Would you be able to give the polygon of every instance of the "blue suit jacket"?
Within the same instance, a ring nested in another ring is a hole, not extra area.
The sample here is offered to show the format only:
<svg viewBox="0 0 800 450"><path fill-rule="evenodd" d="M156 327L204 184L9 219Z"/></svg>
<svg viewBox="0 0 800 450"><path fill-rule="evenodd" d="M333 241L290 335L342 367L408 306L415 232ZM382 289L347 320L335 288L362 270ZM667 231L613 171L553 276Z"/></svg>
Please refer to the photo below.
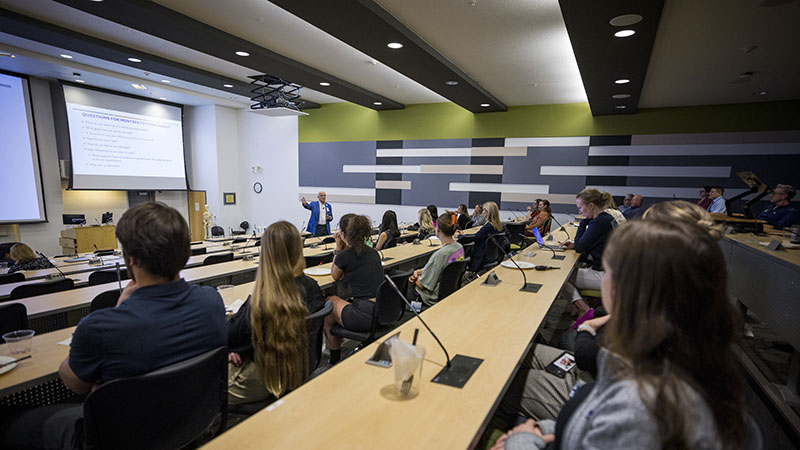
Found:
<svg viewBox="0 0 800 450"><path fill-rule="evenodd" d="M302 206L311 211L311 216L308 223L306 230L307 231L313 234L316 232L316 227L319 222L320 214L320 208L319 201L313 201L308 203ZM326 225L328 234L330 234L330 223L333 219L332 208L330 203L326 202L326 216L331 216L331 220L326 220Z"/></svg>

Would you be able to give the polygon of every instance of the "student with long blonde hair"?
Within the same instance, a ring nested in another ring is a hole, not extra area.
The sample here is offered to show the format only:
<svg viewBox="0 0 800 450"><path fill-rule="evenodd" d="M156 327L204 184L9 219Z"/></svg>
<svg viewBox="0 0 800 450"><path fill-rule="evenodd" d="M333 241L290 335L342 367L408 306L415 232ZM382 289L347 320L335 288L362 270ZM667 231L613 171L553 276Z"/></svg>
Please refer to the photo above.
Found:
<svg viewBox="0 0 800 450"><path fill-rule="evenodd" d="M483 216L485 219L485 223L479 231L474 236L475 239L470 262L468 268L471 272L476 272L481 269L485 262L485 254L489 236L499 233L503 230L503 226L499 218L499 208L495 202L490 201L483 204Z"/></svg>
<svg viewBox="0 0 800 450"><path fill-rule="evenodd" d="M325 300L317 282L304 274L305 264L302 241L296 228L290 222L280 221L269 226L261 239L260 260L253 293L228 323L229 369L228 393L229 403L245 403L263 400L271 397L278 398L303 383L308 377L316 356L309 353L309 336L305 316L324 307Z"/></svg>
<svg viewBox="0 0 800 450"><path fill-rule="evenodd" d="M435 234L436 231L434 227L430 212L427 208L423 208L418 211L419 227L418 232L417 239L423 240Z"/></svg>

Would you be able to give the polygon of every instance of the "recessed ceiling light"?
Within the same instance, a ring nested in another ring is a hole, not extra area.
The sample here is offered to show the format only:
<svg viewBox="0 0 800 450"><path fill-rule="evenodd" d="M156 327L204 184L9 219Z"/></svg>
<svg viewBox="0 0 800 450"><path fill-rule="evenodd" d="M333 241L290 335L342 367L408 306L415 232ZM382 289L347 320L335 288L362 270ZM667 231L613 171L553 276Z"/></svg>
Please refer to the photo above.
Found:
<svg viewBox="0 0 800 450"><path fill-rule="evenodd" d="M142 62L141 59L136 58L132 57L128 58L127 59L127 60L134 63L138 63Z"/></svg>
<svg viewBox="0 0 800 450"><path fill-rule="evenodd" d="M377 106L381 106L382 104L382 102L376 102L378 101L372 103Z"/></svg>
<svg viewBox="0 0 800 450"><path fill-rule="evenodd" d="M626 105L618 105L614 107L617 109L625 109L626 107Z"/></svg>
<svg viewBox="0 0 800 450"><path fill-rule="evenodd" d="M136 89L141 90L145 90L147 89L146 86L139 84L134 84L136 83L130 85Z"/></svg>
<svg viewBox="0 0 800 450"><path fill-rule="evenodd" d="M159 97L160 100L166 101L168 99L164 97Z"/></svg>
<svg viewBox="0 0 800 450"><path fill-rule="evenodd" d="M92 1L97 2L101 2L104 0L90 0Z"/></svg>
<svg viewBox="0 0 800 450"><path fill-rule="evenodd" d="M445 81L445 84L449 86L455 86L459 84L458 81L452 80L447 80L449 81Z"/></svg>
<svg viewBox="0 0 800 450"><path fill-rule="evenodd" d="M637 14L626 14L624 15L616 16L609 21L609 25L621 27L633 25L642 21L643 17Z"/></svg>
<svg viewBox="0 0 800 450"><path fill-rule="evenodd" d="M85 83L85 81L81 79L76 79L75 82L80 83Z"/></svg>
<svg viewBox="0 0 800 450"><path fill-rule="evenodd" d="M766 91L756 91L758 92L753 92L753 94L751 95L762 96L766 95L770 92Z"/></svg>
<svg viewBox="0 0 800 450"><path fill-rule="evenodd" d="M163 83L167 83L168 84L172 82L169 80L164 79L160 81Z"/></svg>
<svg viewBox="0 0 800 450"><path fill-rule="evenodd" d="M0 51L0 57L6 57L15 58L15 55L12 54L8 52L2 51Z"/></svg>
<svg viewBox="0 0 800 450"><path fill-rule="evenodd" d="M387 44L387 46L392 49L399 49L403 47L403 44L395 42L394 42Z"/></svg>
<svg viewBox="0 0 800 450"><path fill-rule="evenodd" d="M241 51L237 51L234 53L238 56L246 57L251 55L247 52Z"/></svg>
<svg viewBox="0 0 800 450"><path fill-rule="evenodd" d="M619 38L623 38L631 36L635 34L634 30L627 29L625 30L621 30L617 32L614 33L614 36Z"/></svg>
<svg viewBox="0 0 800 450"><path fill-rule="evenodd" d="M483 103L479 105L482 107L488 107L491 105L488 103Z"/></svg>
<svg viewBox="0 0 800 450"><path fill-rule="evenodd" d="M611 96L613 97L611 98L618 99L622 99L629 98L632 96L629 94L616 94Z"/></svg>
<svg viewBox="0 0 800 450"><path fill-rule="evenodd" d="M373 65L377 65L378 63L378 61L374 59L371 59L367 62Z"/></svg>
<svg viewBox="0 0 800 450"><path fill-rule="evenodd" d="M758 47L757 45L751 45L749 46L741 47L740 50L743 53L749 53L759 48Z"/></svg>
<svg viewBox="0 0 800 450"><path fill-rule="evenodd" d="M73 59L73 56L66 54L60 54L60 57L67 59Z"/></svg>
<svg viewBox="0 0 800 450"><path fill-rule="evenodd" d="M330 83L328 82L320 82L320 84L319 82L320 86L330 86Z"/></svg>
<svg viewBox="0 0 800 450"><path fill-rule="evenodd" d="M223 87L228 88L233 88L233 85L229 84L224 84Z"/></svg>
<svg viewBox="0 0 800 450"><path fill-rule="evenodd" d="M616 85L617 84L626 84L630 82L630 80L628 79L622 78L615 80Z"/></svg>

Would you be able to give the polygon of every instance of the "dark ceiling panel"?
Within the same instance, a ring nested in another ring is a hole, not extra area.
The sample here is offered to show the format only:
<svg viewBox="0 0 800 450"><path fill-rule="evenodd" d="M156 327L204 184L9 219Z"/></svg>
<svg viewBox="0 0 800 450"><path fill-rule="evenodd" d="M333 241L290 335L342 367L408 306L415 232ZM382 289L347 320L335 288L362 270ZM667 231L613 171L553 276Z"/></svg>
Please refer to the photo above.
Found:
<svg viewBox="0 0 800 450"><path fill-rule="evenodd" d="M665 0L559 0L561 9L593 115L629 114L637 112L640 97L663 7ZM622 27L612 26L609 22L612 18L626 14L637 14L643 17L640 23ZM623 38L614 37L614 33L624 29L635 30L634 36ZM630 79L628 84L615 84L615 79ZM612 96L628 94L628 98L616 99Z"/></svg>
<svg viewBox="0 0 800 450"><path fill-rule="evenodd" d="M371 0L323 1L269 0L275 4L397 71L466 109L475 113L504 111L508 108L500 101L380 6ZM394 50L387 47L390 42L403 43L403 48ZM447 86L445 81L458 81L458 86ZM482 108L481 103L490 105Z"/></svg>
<svg viewBox="0 0 800 450"><path fill-rule="evenodd" d="M260 46L210 26L148 0L122 0L99 2L80 0L54 0L60 3L194 50L252 69L256 72L275 76L302 86L313 86L314 90L376 110L402 109L405 105L278 54ZM246 51L251 55L245 58L234 55L236 51ZM318 84L323 81L330 82L331 86L323 87ZM375 102L382 103L376 107Z"/></svg>
<svg viewBox="0 0 800 450"><path fill-rule="evenodd" d="M209 72L116 44L98 39L10 11L0 8L0 30L15 36L62 49L149 72L234 94L251 97L252 86L247 83ZM301 109L319 108L319 104L306 100ZM131 55L141 59L142 63L134 63L127 60ZM234 88L224 88L223 84L231 84ZM154 80L153 84L161 84Z"/></svg>

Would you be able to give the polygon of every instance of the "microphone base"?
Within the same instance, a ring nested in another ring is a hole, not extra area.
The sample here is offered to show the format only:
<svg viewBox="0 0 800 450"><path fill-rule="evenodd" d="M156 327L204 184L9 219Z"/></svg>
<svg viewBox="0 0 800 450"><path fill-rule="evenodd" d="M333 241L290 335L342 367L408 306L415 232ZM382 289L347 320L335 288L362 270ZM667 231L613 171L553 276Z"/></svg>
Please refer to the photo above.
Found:
<svg viewBox="0 0 800 450"><path fill-rule="evenodd" d="M483 361L483 359L476 358L458 354L451 360L450 367L445 366L431 381L434 383L441 384L457 388L462 389Z"/></svg>
<svg viewBox="0 0 800 450"><path fill-rule="evenodd" d="M482 283L483 285L494 286L495 286L501 282L503 280L500 280L494 272L490 272L486 277L486 278Z"/></svg>
<svg viewBox="0 0 800 450"><path fill-rule="evenodd" d="M565 258L565 256L563 255L553 255L551 259L558 260L564 260Z"/></svg>
<svg viewBox="0 0 800 450"><path fill-rule="evenodd" d="M522 292L537 293L543 285L542 284L532 283L527 283L521 287L520 290Z"/></svg>

